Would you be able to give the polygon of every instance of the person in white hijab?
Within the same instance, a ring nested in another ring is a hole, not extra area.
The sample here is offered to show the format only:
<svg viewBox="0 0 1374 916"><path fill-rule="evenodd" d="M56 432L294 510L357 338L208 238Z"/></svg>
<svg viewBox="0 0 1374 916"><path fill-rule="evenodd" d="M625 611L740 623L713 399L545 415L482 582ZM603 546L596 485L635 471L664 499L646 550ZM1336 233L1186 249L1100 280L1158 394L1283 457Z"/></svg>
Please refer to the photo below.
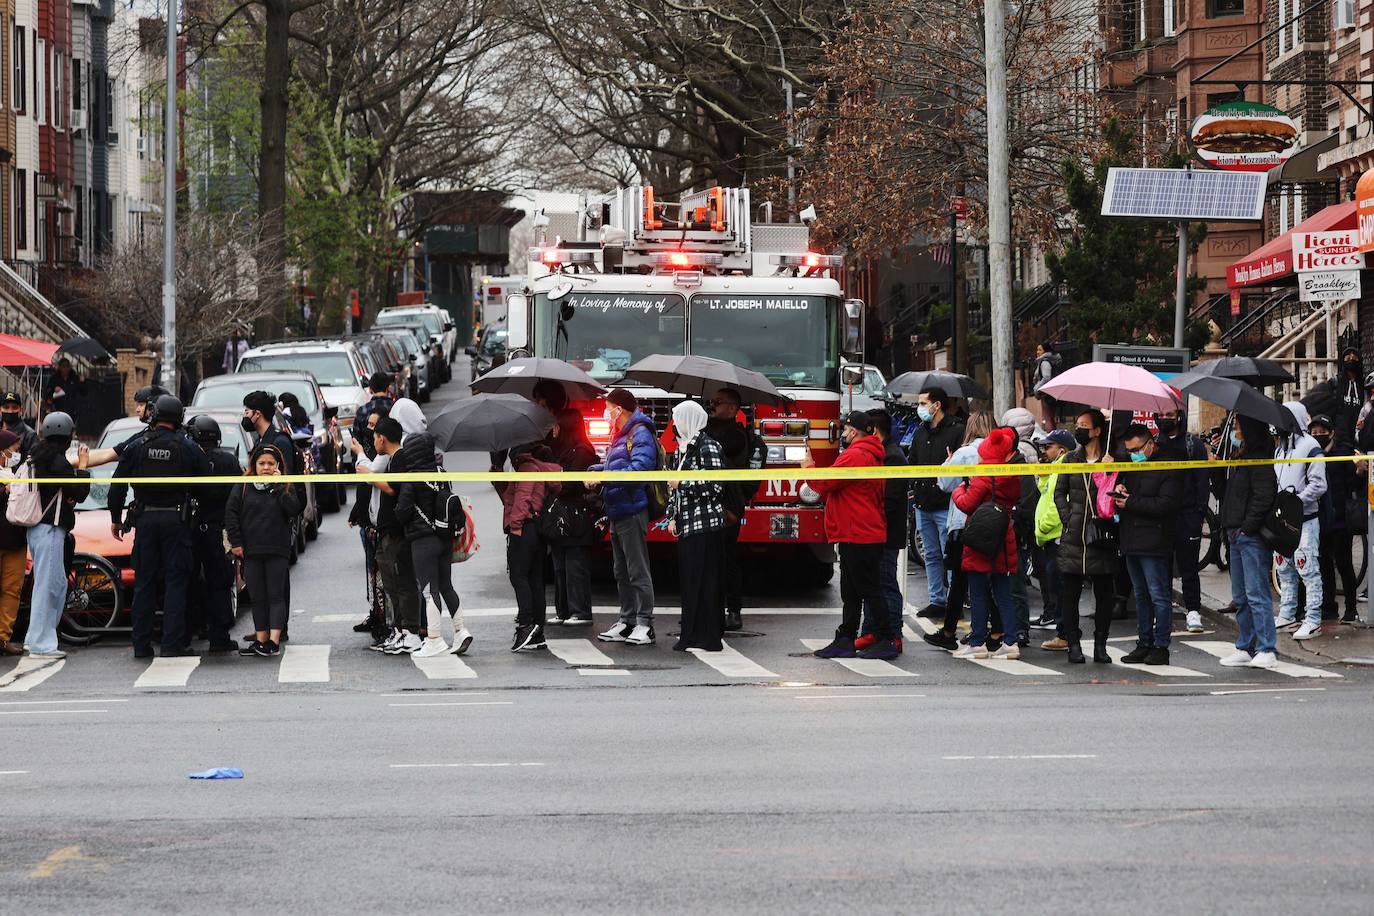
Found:
<svg viewBox="0 0 1374 916"><path fill-rule="evenodd" d="M678 538L682 609L680 637L673 647L677 652L692 649L721 652L724 615L722 576L724 564L724 513L721 482L708 480L682 480L669 483L671 492L666 515L671 533ZM724 456L719 444L704 433L708 416L701 404L686 400L672 409L677 445L677 470L684 471L725 469Z"/></svg>
<svg viewBox="0 0 1374 916"><path fill-rule="evenodd" d="M408 398L401 398L396 401L390 409L389 416L399 422L405 435L408 435L425 432L427 428L426 420L421 409L416 402Z"/></svg>

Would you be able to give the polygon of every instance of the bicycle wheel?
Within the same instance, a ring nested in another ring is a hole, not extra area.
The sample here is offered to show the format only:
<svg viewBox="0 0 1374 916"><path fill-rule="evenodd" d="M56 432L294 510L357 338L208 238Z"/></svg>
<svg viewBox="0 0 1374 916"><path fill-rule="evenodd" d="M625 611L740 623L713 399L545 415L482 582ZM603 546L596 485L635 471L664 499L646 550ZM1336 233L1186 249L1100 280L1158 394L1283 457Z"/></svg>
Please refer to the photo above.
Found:
<svg viewBox="0 0 1374 916"><path fill-rule="evenodd" d="M109 560L95 555L79 553L74 555L68 577L68 590L65 604L58 628L61 639L69 643L80 645L88 644L102 633L125 628L120 618L124 605L123 588L118 570Z"/></svg>
<svg viewBox="0 0 1374 916"><path fill-rule="evenodd" d="M1356 572L1356 581L1360 584L1364 583L1369 559L1368 534L1361 534L1352 538L1353 566Z"/></svg>
<svg viewBox="0 0 1374 916"><path fill-rule="evenodd" d="M1229 544L1226 539L1225 532L1220 526L1219 517L1215 511L1209 507L1204 516L1204 523L1202 535L1204 541L1207 545L1207 549L1199 564L1199 568L1205 568L1208 564L1215 565L1219 571L1226 571L1229 567Z"/></svg>

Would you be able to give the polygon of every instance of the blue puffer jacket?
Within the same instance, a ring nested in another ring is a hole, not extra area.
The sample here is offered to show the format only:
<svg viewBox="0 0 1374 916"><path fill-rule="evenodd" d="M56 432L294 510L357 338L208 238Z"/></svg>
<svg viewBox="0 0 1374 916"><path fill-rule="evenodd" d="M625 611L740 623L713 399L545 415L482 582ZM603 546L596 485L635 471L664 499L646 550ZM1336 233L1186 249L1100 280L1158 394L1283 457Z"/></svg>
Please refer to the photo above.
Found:
<svg viewBox="0 0 1374 916"><path fill-rule="evenodd" d="M590 471L651 471L657 467L657 443L653 421L638 409L621 430L617 432L608 449L605 462L591 466ZM648 508L648 500L643 484L623 483L605 483L601 487L605 510L608 517L613 520L631 516Z"/></svg>

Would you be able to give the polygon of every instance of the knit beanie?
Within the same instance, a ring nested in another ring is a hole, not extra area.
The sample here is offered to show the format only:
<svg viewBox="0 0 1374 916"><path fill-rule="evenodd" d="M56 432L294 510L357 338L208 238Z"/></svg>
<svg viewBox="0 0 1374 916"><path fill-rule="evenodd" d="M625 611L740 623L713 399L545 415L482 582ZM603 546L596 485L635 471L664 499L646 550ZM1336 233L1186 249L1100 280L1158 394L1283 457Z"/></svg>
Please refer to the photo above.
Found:
<svg viewBox="0 0 1374 916"><path fill-rule="evenodd" d="M637 410L637 401L634 395L626 389L620 388L616 388L610 392L606 399L608 404L612 404L630 412Z"/></svg>
<svg viewBox="0 0 1374 916"><path fill-rule="evenodd" d="M978 446L979 457L992 462L1003 462L1007 460L1016 440L1016 435L1014 431L1006 427L997 427L990 432Z"/></svg>

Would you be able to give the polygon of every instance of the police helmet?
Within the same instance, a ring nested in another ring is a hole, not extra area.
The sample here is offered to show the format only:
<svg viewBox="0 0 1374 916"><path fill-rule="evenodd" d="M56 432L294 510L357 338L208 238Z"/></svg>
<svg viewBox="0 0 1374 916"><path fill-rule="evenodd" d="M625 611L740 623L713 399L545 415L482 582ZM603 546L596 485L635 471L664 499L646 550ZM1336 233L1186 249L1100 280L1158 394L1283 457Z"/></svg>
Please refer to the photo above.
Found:
<svg viewBox="0 0 1374 916"><path fill-rule="evenodd" d="M75 431L75 425L72 417L65 412L57 411L46 415L41 423L39 434L42 439L59 438L71 438Z"/></svg>
<svg viewBox="0 0 1374 916"><path fill-rule="evenodd" d="M199 415L191 419L188 426L191 437L199 444L203 446L218 446L221 441L221 432L219 424L214 418L206 415Z"/></svg>
<svg viewBox="0 0 1374 916"><path fill-rule="evenodd" d="M170 394L168 390L157 384L143 386L136 391L134 395L134 401L137 403L147 403L154 402L158 397Z"/></svg>
<svg viewBox="0 0 1374 916"><path fill-rule="evenodd" d="M1366 376L1364 380L1365 389L1374 388L1374 372L1369 372Z"/></svg>
<svg viewBox="0 0 1374 916"><path fill-rule="evenodd" d="M169 394L162 394L154 400L149 420L149 424L166 423L180 425L184 419L185 413L184 408L180 400Z"/></svg>

